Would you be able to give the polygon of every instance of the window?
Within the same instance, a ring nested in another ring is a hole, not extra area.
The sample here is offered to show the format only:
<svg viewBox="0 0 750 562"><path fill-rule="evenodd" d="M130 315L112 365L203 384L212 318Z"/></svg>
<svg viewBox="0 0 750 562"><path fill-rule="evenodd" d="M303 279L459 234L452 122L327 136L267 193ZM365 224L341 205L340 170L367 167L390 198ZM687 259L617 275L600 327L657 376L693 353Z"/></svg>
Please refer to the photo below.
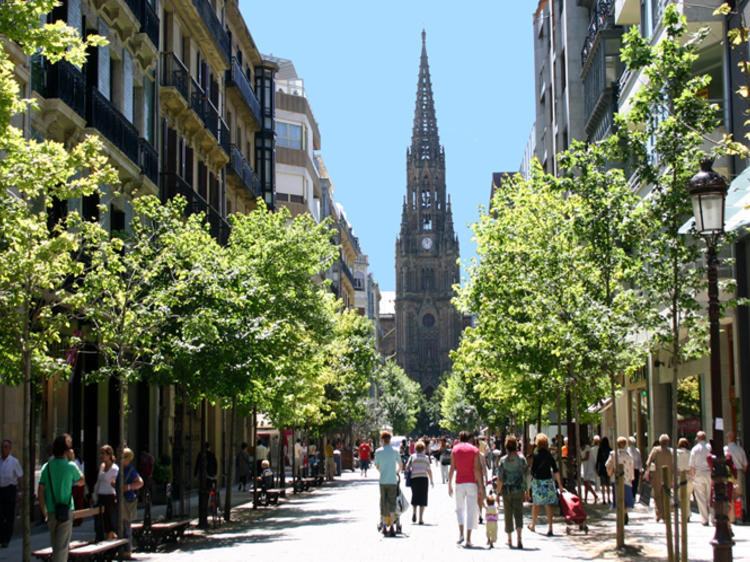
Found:
<svg viewBox="0 0 750 562"><path fill-rule="evenodd" d="M432 220L431 215L423 215L422 218L422 230L425 231L431 231L432 229Z"/></svg>
<svg viewBox="0 0 750 562"><path fill-rule="evenodd" d="M431 192L428 190L422 190L421 195L421 204L423 208L427 208L431 207Z"/></svg>
<svg viewBox="0 0 750 562"><path fill-rule="evenodd" d="M302 126L289 123L279 122L277 120L276 127L276 142L278 146L286 147L300 150L303 148L302 141Z"/></svg>
<svg viewBox="0 0 750 562"><path fill-rule="evenodd" d="M435 318L432 314L428 313L424 315L422 319L422 323L423 327L428 328L432 328L435 324Z"/></svg>
<svg viewBox="0 0 750 562"><path fill-rule="evenodd" d="M361 291L365 289L365 285L364 274L361 272L355 272L354 275L354 288L355 290L359 290Z"/></svg>

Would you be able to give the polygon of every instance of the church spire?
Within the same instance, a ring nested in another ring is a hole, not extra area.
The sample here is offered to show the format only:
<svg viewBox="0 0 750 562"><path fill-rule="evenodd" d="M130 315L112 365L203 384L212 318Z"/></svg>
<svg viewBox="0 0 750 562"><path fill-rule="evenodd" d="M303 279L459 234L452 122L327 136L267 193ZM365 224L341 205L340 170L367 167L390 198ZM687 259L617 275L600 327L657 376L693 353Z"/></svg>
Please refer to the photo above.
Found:
<svg viewBox="0 0 750 562"><path fill-rule="evenodd" d="M411 148L411 155L418 160L437 160L441 152L438 133L430 75L426 46L426 33L423 28L422 35L422 47L415 110Z"/></svg>

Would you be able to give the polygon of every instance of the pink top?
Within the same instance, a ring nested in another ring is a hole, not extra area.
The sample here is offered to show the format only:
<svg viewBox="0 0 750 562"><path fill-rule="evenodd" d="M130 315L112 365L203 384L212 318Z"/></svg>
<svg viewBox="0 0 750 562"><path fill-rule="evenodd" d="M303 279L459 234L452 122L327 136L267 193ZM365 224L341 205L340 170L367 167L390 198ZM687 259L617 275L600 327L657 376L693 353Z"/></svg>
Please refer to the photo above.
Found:
<svg viewBox="0 0 750 562"><path fill-rule="evenodd" d="M452 448L452 454L454 458L456 470L456 484L469 483L476 483L474 471L474 460L478 454L478 449L467 442L460 442Z"/></svg>

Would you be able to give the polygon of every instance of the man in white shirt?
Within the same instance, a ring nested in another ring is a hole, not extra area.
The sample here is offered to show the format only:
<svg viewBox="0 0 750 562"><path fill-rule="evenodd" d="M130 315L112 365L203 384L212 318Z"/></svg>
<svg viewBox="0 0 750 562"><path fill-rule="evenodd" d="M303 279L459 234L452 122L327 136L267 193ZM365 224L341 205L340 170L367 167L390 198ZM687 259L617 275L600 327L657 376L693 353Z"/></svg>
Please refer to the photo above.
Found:
<svg viewBox="0 0 750 562"><path fill-rule="evenodd" d="M633 435L628 438L629 447L628 445L627 450L633 460L634 469L633 490L633 498L639 489L639 483L641 474L643 467L643 463L641 453L637 446L637 440Z"/></svg>
<svg viewBox="0 0 750 562"><path fill-rule="evenodd" d="M708 461L708 457L711 453L711 447L706 438L706 433L703 431L699 431L696 436L696 443L691 451L689 463L690 469L693 476L693 490L703 525L708 527L709 523L711 490L711 473Z"/></svg>
<svg viewBox="0 0 750 562"><path fill-rule="evenodd" d="M19 461L10 454L12 447L12 442L6 439L2 441L2 446L0 460L0 544L1 548L7 548L13 532L16 500L21 497L23 471Z"/></svg>
<svg viewBox="0 0 750 562"><path fill-rule="evenodd" d="M745 505L745 492L746 474L748 470L748 466L747 455L743 448L736 443L736 434L733 432L728 432L726 437L727 441L724 450L725 456L730 454L737 471L737 495L741 500L744 507ZM730 522L734 523L735 517L733 506L730 506Z"/></svg>
<svg viewBox="0 0 750 562"><path fill-rule="evenodd" d="M301 439L297 439L294 445L294 476L297 477L299 476L302 465L302 448Z"/></svg>

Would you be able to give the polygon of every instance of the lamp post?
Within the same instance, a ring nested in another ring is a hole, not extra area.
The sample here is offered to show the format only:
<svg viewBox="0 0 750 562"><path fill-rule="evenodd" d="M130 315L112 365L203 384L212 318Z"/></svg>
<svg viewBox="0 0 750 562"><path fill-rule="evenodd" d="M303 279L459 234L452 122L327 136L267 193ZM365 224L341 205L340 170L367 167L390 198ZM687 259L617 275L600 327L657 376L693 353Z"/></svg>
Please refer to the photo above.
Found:
<svg viewBox="0 0 750 562"><path fill-rule="evenodd" d="M724 455L721 374L719 308L718 279L716 248L718 240L724 233L724 221L725 199L728 189L727 181L712 169L713 159L706 158L701 161L701 170L690 179L687 185L687 190L691 198L698 233L704 238L707 246L708 308L710 331L710 364L713 425L713 453L712 482L714 490L715 534L711 542L714 550L714 561L732 561L732 540L728 522L729 504L727 491L728 479L728 471Z"/></svg>

